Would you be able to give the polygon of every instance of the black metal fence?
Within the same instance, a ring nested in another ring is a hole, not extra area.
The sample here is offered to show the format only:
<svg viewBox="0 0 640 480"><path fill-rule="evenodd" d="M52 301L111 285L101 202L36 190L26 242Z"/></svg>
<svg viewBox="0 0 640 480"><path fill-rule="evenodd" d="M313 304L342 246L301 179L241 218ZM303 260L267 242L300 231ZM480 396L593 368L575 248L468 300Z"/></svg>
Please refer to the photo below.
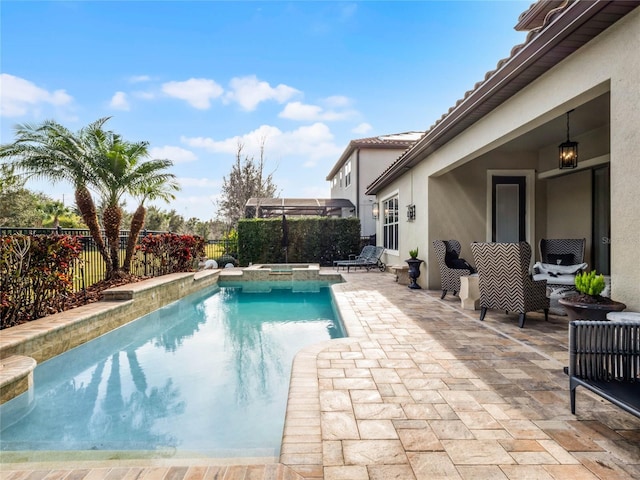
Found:
<svg viewBox="0 0 640 480"><path fill-rule="evenodd" d="M84 229L50 228L14 228L0 227L0 236L21 234L26 235L46 235L55 234L79 236L83 247L82 255L72 268L73 282L73 291L78 292L104 279L106 272L105 262L88 230ZM144 254L137 253L131 264L131 274L139 276L155 276L163 274L162 270L157 269L153 258ZM218 259L226 255L233 255L237 250L237 242L233 240L209 240L205 246L205 257ZM130 232L126 230L121 230L119 240L119 247L121 254L118 259L123 264ZM148 234L163 234L168 232L142 230L138 241ZM104 239L104 231L102 233Z"/></svg>

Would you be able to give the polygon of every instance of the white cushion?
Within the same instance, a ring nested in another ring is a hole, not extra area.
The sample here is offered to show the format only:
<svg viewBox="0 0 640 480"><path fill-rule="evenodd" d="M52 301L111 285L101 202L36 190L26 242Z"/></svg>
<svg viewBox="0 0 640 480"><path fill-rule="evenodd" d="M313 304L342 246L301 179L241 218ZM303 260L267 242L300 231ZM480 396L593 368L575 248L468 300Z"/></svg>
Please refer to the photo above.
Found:
<svg viewBox="0 0 640 480"><path fill-rule="evenodd" d="M580 271L585 269L588 267L588 263L583 263L579 264L562 266L564 265L547 264L545 263L537 262L534 264L534 268L542 274L569 275L574 275Z"/></svg>
<svg viewBox="0 0 640 480"><path fill-rule="evenodd" d="M575 275L563 275L553 276L546 274L533 274L533 281L546 280L547 284L560 285L573 286L575 281Z"/></svg>

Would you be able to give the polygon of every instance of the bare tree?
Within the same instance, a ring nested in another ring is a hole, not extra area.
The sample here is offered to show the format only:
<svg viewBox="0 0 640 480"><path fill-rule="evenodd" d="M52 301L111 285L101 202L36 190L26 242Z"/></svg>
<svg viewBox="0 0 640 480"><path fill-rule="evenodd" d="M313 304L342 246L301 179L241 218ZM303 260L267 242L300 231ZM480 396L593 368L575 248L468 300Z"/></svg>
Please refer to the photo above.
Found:
<svg viewBox="0 0 640 480"><path fill-rule="evenodd" d="M244 217L245 204L251 198L275 198L277 189L273 181L273 172L265 176L264 171L265 152L263 139L260 146L260 157L258 161L247 155L243 156L244 145L240 142L238 143L235 162L228 177L223 177L222 194L219 203L219 216L227 220L232 226L236 226L239 219Z"/></svg>

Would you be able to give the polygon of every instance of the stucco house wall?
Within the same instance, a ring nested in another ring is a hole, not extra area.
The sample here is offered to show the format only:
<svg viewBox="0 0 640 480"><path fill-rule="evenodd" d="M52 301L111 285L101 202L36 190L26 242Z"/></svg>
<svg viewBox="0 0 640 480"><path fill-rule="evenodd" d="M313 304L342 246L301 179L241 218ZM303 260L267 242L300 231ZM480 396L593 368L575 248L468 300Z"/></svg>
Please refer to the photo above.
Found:
<svg viewBox="0 0 640 480"><path fill-rule="evenodd" d="M420 185L420 194L414 199L419 217L409 226L401 214L400 250L405 252L417 244L422 252L430 251L426 267L429 273L418 280L423 287L438 288L439 274L432 256L430 243L433 239L457 237L465 246L475 239L486 239L486 169L535 169L538 174L555 167L558 144L565 132L559 132L560 138L550 138L547 146L523 154L498 155L497 148L563 115L570 110L610 92L610 146L607 141L607 128L580 139L581 158L585 159L605 153L609 153L611 174L611 268L613 297L627 304L629 310L640 311L640 195L639 191L640 111L640 54L640 9L636 9L437 150L395 181L378 191L378 199L397 191L404 196L411 176L414 185ZM590 202L579 194L589 191L589 172L578 172L568 176L536 181L535 235L531 242L535 252L540 236L558 236L569 231L574 235L578 230L590 238L590 214L585 213ZM563 215L556 209L556 205L564 205L576 212Z"/></svg>
<svg viewBox="0 0 640 480"><path fill-rule="evenodd" d="M367 195L366 190L368 185L379 176L410 146L421 136L423 132L407 132L353 140L349 144L328 175L326 179L331 182L331 198L344 198L350 200L356 207L356 214L361 220L361 235L370 236L376 233L376 220L373 216L373 207L376 202L376 195ZM351 173L350 185L346 186L346 165L350 163Z"/></svg>

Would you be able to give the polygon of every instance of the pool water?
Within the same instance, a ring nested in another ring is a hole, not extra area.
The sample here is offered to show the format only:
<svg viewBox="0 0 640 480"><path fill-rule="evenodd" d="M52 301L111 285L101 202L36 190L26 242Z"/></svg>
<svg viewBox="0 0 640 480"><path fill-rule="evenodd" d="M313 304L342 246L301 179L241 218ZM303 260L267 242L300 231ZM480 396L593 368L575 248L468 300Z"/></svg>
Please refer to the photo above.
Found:
<svg viewBox="0 0 640 480"><path fill-rule="evenodd" d="M2 451L56 450L171 451L217 457L278 455L282 436L292 359L302 347L345 335L334 310L328 285L317 288L305 288L300 292L287 288L279 288L266 292L251 288L221 287L194 294L39 365L34 372L34 389L0 406L0 446Z"/></svg>

